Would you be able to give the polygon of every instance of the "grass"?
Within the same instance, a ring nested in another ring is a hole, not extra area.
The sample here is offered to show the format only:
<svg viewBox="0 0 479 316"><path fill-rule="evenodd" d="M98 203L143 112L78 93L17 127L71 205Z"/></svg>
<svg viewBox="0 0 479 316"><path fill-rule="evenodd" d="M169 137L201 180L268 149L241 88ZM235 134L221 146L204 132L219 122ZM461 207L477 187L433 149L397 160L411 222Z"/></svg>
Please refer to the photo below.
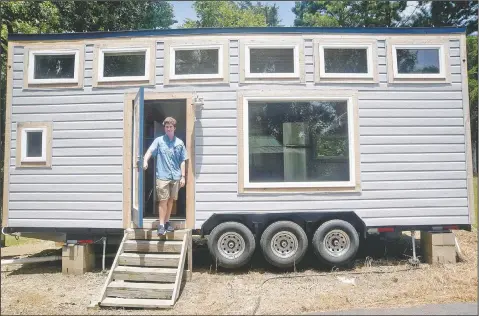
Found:
<svg viewBox="0 0 479 316"><path fill-rule="evenodd" d="M18 240L14 237L16 236L6 235L5 238L5 246L7 247L25 245L23 244L28 244L35 243L39 241L38 239L23 237L19 237Z"/></svg>

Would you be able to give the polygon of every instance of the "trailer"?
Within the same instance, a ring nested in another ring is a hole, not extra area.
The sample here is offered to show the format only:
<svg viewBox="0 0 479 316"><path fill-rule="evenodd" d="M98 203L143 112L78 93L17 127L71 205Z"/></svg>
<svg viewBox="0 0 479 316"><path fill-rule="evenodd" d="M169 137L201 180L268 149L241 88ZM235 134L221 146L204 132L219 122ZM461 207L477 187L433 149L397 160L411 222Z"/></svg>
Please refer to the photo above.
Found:
<svg viewBox="0 0 479 316"><path fill-rule="evenodd" d="M300 262L310 248L323 262L338 266L353 261L360 243L370 234L404 231L470 230L474 217L465 28L241 28L179 29L53 34L9 34L3 209L3 224L5 233L56 234L63 240L123 239L116 262L133 259L120 257L126 248L151 250L162 239L150 233L158 224L153 168L142 170L142 157L154 138L162 134L161 121L171 115L178 121L176 136L183 140L188 152L186 184L174 206L173 221L180 246L161 246L182 254L173 265L182 263L192 233L208 236L208 246L213 257L223 267L236 268L246 264L257 247L271 264L284 269ZM127 236L144 240L130 246Z"/></svg>

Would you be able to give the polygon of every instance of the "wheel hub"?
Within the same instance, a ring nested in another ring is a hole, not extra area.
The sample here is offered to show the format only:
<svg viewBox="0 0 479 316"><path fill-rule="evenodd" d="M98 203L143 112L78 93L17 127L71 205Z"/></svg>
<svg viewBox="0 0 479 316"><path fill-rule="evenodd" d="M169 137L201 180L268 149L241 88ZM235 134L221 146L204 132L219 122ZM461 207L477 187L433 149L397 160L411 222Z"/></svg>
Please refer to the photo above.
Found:
<svg viewBox="0 0 479 316"><path fill-rule="evenodd" d="M351 245L351 242L348 234L341 230L336 230L331 231L327 233L324 239L324 246L327 251L333 256L338 257L344 255L349 249Z"/></svg>
<svg viewBox="0 0 479 316"><path fill-rule="evenodd" d="M218 250L221 255L227 258L232 259L236 258L243 254L245 250L245 242L242 236L235 232L227 232L220 236L218 240L217 245Z"/></svg>
<svg viewBox="0 0 479 316"><path fill-rule="evenodd" d="M272 237L271 242L271 249L273 254L281 258L288 258L293 256L297 253L299 245L298 244L298 240L296 236L292 233L288 231L282 231L277 233Z"/></svg>

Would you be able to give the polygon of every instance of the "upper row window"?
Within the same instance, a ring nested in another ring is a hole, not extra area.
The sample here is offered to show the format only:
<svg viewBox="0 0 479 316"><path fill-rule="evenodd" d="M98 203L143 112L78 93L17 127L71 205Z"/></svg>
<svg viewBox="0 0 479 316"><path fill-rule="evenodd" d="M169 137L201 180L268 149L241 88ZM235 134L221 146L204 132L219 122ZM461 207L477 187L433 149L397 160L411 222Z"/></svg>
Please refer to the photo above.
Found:
<svg viewBox="0 0 479 316"><path fill-rule="evenodd" d="M34 84L70 83L74 83L78 82L79 74L79 50L63 50L51 51L39 50L37 51L33 50L29 52L29 64L28 75L29 83Z"/></svg>
<svg viewBox="0 0 479 316"><path fill-rule="evenodd" d="M321 42L317 46L316 70L318 80L347 78L354 79L376 80L375 43L358 43L344 44ZM99 48L97 56L97 66L95 80L100 83L143 81L153 81L154 58L151 46L129 48ZM300 78L300 44L281 45L244 44L244 79L289 79ZM171 46L169 52L169 80L205 79L225 79L225 59L224 44L217 45ZM443 44L434 45L398 44L392 43L390 50L392 61L391 74L394 79L446 79L446 64ZM32 84L79 83L81 67L81 51L72 49L58 50L29 50L28 82Z"/></svg>

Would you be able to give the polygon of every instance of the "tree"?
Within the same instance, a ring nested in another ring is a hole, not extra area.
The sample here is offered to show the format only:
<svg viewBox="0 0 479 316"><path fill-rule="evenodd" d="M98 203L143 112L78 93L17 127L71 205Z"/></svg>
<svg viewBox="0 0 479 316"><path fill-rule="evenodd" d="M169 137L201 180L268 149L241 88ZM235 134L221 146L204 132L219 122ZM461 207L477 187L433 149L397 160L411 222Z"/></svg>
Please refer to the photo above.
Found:
<svg viewBox="0 0 479 316"><path fill-rule="evenodd" d="M197 16L197 20L187 19L181 27L186 28L213 27L241 27L264 26L268 26L268 23L272 24L279 23L279 20L277 16L277 9L270 9L273 7L258 5L254 5L249 1L241 1L237 2L233 1L195 1L193 5Z"/></svg>
<svg viewBox="0 0 479 316"><path fill-rule="evenodd" d="M401 18L401 13L407 8L407 1L383 1L379 0L371 1L330 1L304 1L296 2L295 7L291 10L296 14L295 22L295 26L313 26L328 27L332 26L351 27L392 27L396 25Z"/></svg>
<svg viewBox="0 0 479 316"><path fill-rule="evenodd" d="M420 9L418 11L413 13L408 21L404 21L404 26L429 27L438 27L449 26L466 27L467 35L478 30L478 19L477 12L479 8L478 1L469 0L467 1L419 1L417 5Z"/></svg>
<svg viewBox="0 0 479 316"><path fill-rule="evenodd" d="M129 0L118 2L92 1L20 1L0 2L0 10L2 23L0 41L1 56L0 61L0 104L1 108L0 112L1 122L0 128L1 136L0 150L1 154L0 169L1 175L0 192L3 192L4 132L6 98L5 97L6 88L7 38L9 33L21 33L25 34L38 33L102 31L111 31L147 28L167 28L176 22L173 18L173 8L168 2L159 0L149 1L139 1Z"/></svg>
<svg viewBox="0 0 479 316"><path fill-rule="evenodd" d="M467 39L467 51L468 73L469 98L470 116L471 135L473 151L475 162L474 167L475 175L478 171L477 168L477 164L479 160L478 139L478 40L477 36L469 36Z"/></svg>

